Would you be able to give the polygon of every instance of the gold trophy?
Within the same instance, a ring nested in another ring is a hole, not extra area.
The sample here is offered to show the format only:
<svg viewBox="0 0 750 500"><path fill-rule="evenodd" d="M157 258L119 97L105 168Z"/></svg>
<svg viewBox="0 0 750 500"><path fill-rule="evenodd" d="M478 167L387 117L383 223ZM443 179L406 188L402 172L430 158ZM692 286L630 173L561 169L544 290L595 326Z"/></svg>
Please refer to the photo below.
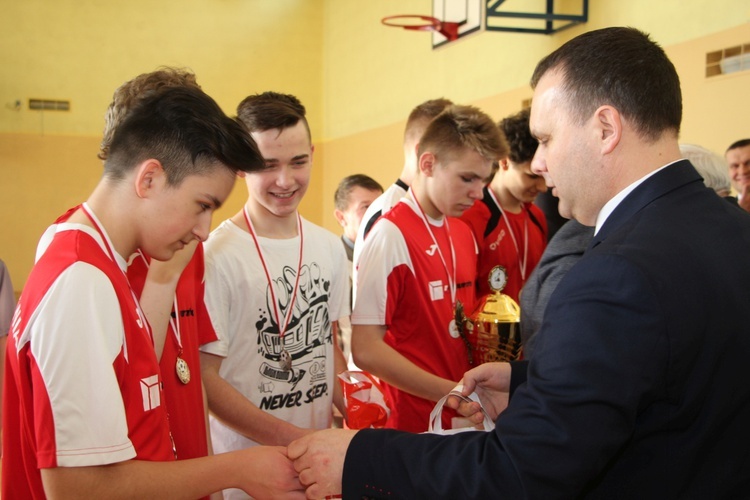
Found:
<svg viewBox="0 0 750 500"><path fill-rule="evenodd" d="M501 293L507 282L506 270L501 266L494 266L489 275L489 285L493 292L487 295L480 300L475 310L465 324L466 337L471 347L470 352L470 362L474 365L490 362L510 361L518 359L521 353L520 322L520 306L509 296Z"/></svg>

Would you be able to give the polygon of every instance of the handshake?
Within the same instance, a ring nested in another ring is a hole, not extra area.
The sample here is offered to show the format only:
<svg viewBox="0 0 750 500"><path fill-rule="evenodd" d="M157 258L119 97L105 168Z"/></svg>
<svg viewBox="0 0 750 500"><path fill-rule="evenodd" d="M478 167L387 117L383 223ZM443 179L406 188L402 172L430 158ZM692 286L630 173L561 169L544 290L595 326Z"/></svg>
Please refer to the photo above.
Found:
<svg viewBox="0 0 750 500"><path fill-rule="evenodd" d="M287 448L277 448L286 459L283 469L289 476L278 485L286 485L287 489L282 488L271 493L272 498L310 499L341 498L343 471L349 445L359 431L343 429L328 429L317 431L311 431L290 443ZM477 425L482 424L485 419L485 412L494 421L501 412L507 407L510 381L510 366L506 363L487 363L477 367L466 373L462 382L463 386L462 395L467 396L473 392L478 395L482 404L454 395L449 396L445 402L445 406L456 410L473 424ZM256 493L251 493L258 498L262 498ZM349 460L357 460L352 455ZM280 466L277 471L283 471Z"/></svg>

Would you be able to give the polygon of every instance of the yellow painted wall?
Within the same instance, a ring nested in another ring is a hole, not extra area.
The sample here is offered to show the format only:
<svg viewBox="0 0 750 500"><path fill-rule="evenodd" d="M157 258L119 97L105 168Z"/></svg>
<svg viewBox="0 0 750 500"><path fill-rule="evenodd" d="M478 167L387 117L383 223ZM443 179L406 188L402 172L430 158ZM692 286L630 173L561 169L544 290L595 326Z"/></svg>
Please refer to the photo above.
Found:
<svg viewBox="0 0 750 500"><path fill-rule="evenodd" d="M489 32L476 34L437 50L432 50L429 34L384 27L379 23L383 16L402 13L430 13L430 0L178 0L114 2L82 2L75 0L25 0L21 2L4 2L0 24L0 201L0 256L9 266L16 289L21 287L31 266L36 240L43 229L64 209L83 200L98 179L101 167L96 155L104 111L116 86L133 76L165 64L192 67L204 89L230 114L245 95L271 89L295 94L306 104L316 147L312 182L300 211L309 219L338 233L333 216L333 192L341 177L356 172L368 173L386 186L394 181L402 166L401 144L404 119L413 106L429 98L445 96L457 102L475 104L497 119L520 109L521 100L532 96L527 82L538 59L580 32L611 25L631 25L650 32L667 50L681 74L685 102L684 141L700 143L719 152L732 140L750 135L746 122L750 71L706 81L702 72L704 52L750 41L750 8L745 0L696 1L667 0L591 1L589 23L551 36ZM25 105L29 98L71 99L73 109L69 113L31 112ZM224 208L215 216L215 223L234 213L246 198L245 188L239 182ZM540 0L508 0L507 5L539 10ZM21 111L11 109L16 99L23 102Z"/></svg>
<svg viewBox="0 0 750 500"><path fill-rule="evenodd" d="M65 209L84 200L101 175L101 162L96 159L105 110L116 87L136 75L166 65L192 68L204 90L214 97L227 114L234 114L237 103L247 95L268 90L295 93L306 106L315 142L322 127L323 0L132 0L128 2L61 0L3 1L0 18L0 216L0 256L8 265L15 288L20 290L31 267L37 239L46 226ZM314 169L313 182L301 210L310 220L320 220L322 203L320 184L322 164ZM28 98L70 99L71 112L43 112L28 110ZM238 183L224 208L214 218L215 224L238 210L246 197L245 185ZM12 110L15 100L23 102L20 110Z"/></svg>

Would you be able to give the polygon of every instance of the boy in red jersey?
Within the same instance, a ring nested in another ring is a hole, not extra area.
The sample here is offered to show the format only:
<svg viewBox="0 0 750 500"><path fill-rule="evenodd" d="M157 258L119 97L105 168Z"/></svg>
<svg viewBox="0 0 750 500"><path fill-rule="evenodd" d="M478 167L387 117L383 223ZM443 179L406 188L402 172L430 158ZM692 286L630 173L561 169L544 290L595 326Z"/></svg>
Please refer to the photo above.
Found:
<svg viewBox="0 0 750 500"><path fill-rule="evenodd" d="M203 281L204 267L202 242L195 240L177 252L173 258L165 262L154 260L140 250L129 259L128 277L152 329L156 353L160 363L170 427L178 460L208 456L210 449L210 441L207 436L203 388L200 377L198 346L217 339L203 301ZM142 74L123 84L116 90L105 116L105 125L99 158L106 161L114 134L118 126L138 103L161 88L186 86L200 89L192 72L182 69L164 67L153 72Z"/></svg>
<svg viewBox="0 0 750 500"><path fill-rule="evenodd" d="M253 171L263 166L257 148L241 126L225 116L213 100L195 88L171 88L155 93L135 107L115 131L102 179L84 204L65 215L31 273L15 313L8 342L3 416L5 429L2 498L41 498L53 496L112 498L118 495L159 498L201 496L235 485L262 497L282 494L267 488L275 473L278 483L291 490L299 486L282 449L269 449L175 462L162 388L162 382L150 329L126 276L127 258L139 248L155 259L166 260L192 240L207 238L211 215L229 194L237 171Z"/></svg>
<svg viewBox="0 0 750 500"><path fill-rule="evenodd" d="M477 268L477 295L482 296L492 292L489 282L496 267L501 266L507 280L503 293L518 301L519 292L541 258L547 243L547 222L542 211L532 203L537 194L547 191L543 177L531 172L531 160L536 152L537 142L529 130L529 109L500 120L499 126L508 141L510 152L508 156L500 160L500 167L489 186L485 187L482 199L462 215L461 219L469 225L479 245L479 262Z"/></svg>
<svg viewBox="0 0 750 500"><path fill-rule="evenodd" d="M508 281L502 292L518 302L520 290L540 259L547 242L547 226L544 214L533 202L538 193L546 191L544 178L531 172L531 161L537 148L537 142L529 132L529 109L499 121L499 125L509 143L510 151L508 156L500 160L500 167L490 184L484 190L482 200L464 213L461 219L471 227L479 246L479 255L477 271L477 292L480 297L491 293L490 280L497 277L492 274L497 266L502 266Z"/></svg>
<svg viewBox="0 0 750 500"><path fill-rule="evenodd" d="M386 427L417 432L427 431L428 418L435 402L450 391L470 367L461 325L455 322L456 307L473 307L477 249L469 228L457 218L481 197L483 187L490 178L494 163L506 154L507 149L499 129L488 116L475 108L466 106L450 106L429 124L418 146L418 172L407 195L376 222L364 243L357 271L357 293L353 315L352 351L356 365L382 379L393 407Z"/></svg>

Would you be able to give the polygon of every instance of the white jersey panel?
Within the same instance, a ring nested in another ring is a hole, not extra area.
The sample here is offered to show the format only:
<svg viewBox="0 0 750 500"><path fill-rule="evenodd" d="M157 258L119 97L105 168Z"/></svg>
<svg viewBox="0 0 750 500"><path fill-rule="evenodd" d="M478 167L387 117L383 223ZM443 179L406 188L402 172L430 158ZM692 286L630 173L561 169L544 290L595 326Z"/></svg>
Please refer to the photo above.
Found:
<svg viewBox="0 0 750 500"><path fill-rule="evenodd" d="M405 196L407 192L400 184L394 183L372 202L365 212L358 230L355 241L352 261L354 272L353 280L355 297L356 295L356 272L358 265L365 238L364 232L368 221L374 217L379 211L381 216L385 214Z"/></svg>
<svg viewBox="0 0 750 500"><path fill-rule="evenodd" d="M406 265L414 274L414 270L404 237L400 229L388 219L382 219L374 226L364 243L360 259L360 268L356 274L358 282L356 287L358 291L351 320L352 325L385 325L386 309L388 294L388 281L392 270L401 265Z"/></svg>
<svg viewBox="0 0 750 500"><path fill-rule="evenodd" d="M114 463L134 458L136 453L128 437L128 427L119 385L112 365L124 344L123 322L111 320L122 316L118 299L107 276L94 266L79 261L65 270L47 292L35 312L28 332L21 332L21 340L31 342L31 352L36 360L45 360L38 365L45 382L54 417L58 460L60 466L87 466ZM70 342L70 332L76 332L76 342Z"/></svg>

